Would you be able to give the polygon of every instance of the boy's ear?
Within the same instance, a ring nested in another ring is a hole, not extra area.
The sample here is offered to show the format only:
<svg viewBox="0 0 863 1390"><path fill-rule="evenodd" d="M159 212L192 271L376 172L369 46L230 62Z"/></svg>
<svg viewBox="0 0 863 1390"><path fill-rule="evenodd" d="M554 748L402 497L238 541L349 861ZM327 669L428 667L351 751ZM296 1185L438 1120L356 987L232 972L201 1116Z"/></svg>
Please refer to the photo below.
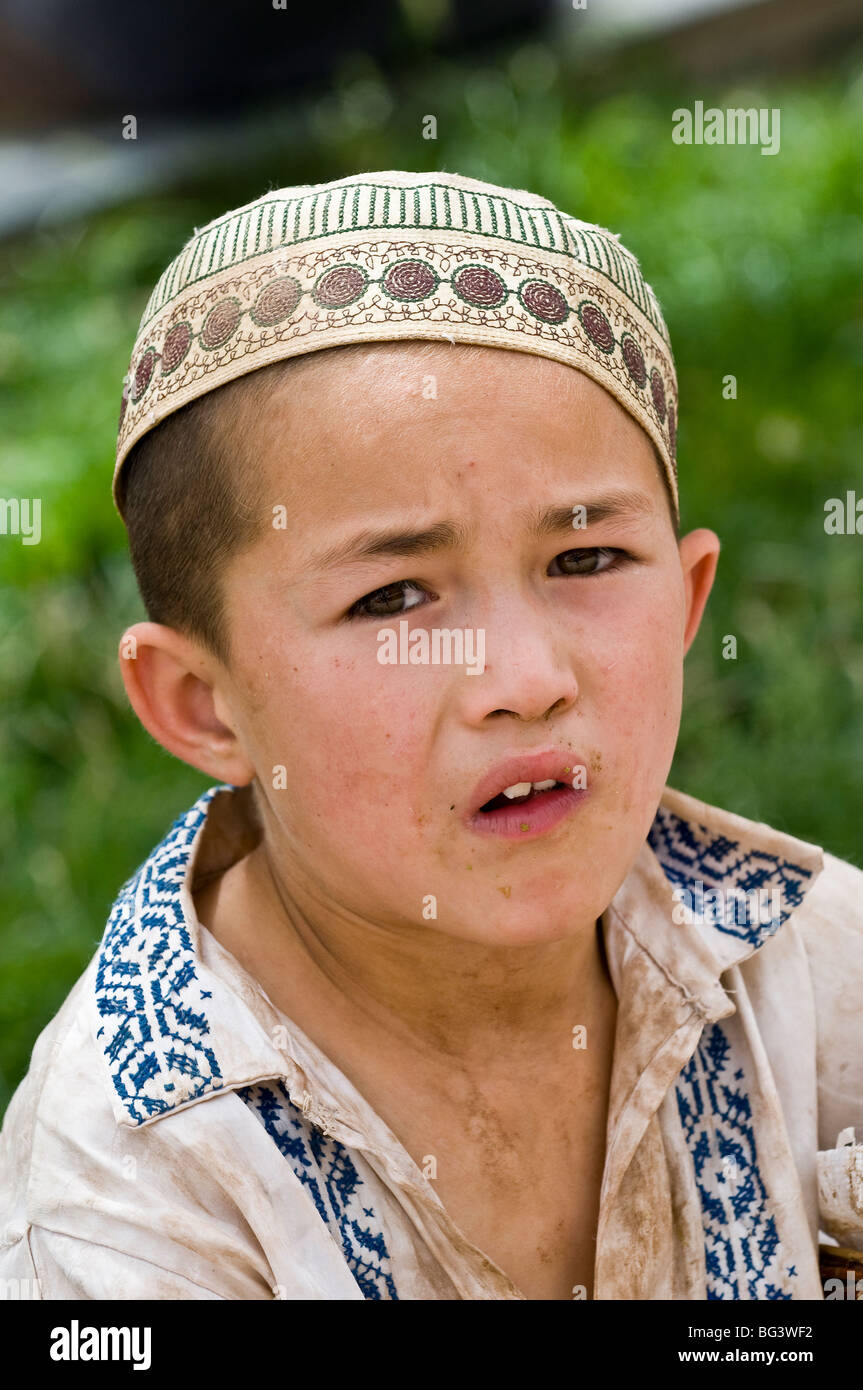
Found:
<svg viewBox="0 0 863 1390"><path fill-rule="evenodd" d="M679 542L679 551L685 588L686 602L684 636L684 652L688 652L698 630L703 612L714 581L721 543L715 533L705 528L700 528L685 535Z"/></svg>
<svg viewBox="0 0 863 1390"><path fill-rule="evenodd" d="M159 744L186 763L217 779L238 786L250 783L255 772L229 722L230 716L220 686L224 668L199 645L170 627L147 621L135 624L125 631L119 645L120 667L128 698L141 723Z"/></svg>

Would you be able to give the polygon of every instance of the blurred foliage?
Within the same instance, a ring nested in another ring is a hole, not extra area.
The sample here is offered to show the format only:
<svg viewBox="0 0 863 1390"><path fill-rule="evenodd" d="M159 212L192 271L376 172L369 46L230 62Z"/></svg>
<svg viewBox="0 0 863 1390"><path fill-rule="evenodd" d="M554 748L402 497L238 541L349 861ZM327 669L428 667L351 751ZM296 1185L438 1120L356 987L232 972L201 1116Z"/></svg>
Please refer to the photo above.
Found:
<svg viewBox="0 0 863 1390"><path fill-rule="evenodd" d="M0 1108L26 1068L32 1045L93 953L116 890L208 781L153 744L127 707L115 660L119 633L142 614L109 488L121 383L142 308L157 275L197 225L273 186L338 177L358 169L441 168L541 192L575 215L611 228L637 253L663 305L672 333L681 389L680 462L684 528L711 525L723 540L721 568L705 621L687 661L685 713L672 785L863 862L857 817L863 776L863 650L859 625L863 538L824 534L824 500L863 485L860 384L863 344L861 273L863 79L860 65L762 88L695 90L642 52L637 72L612 82L566 65L550 44L532 43L470 66L438 59L389 81L361 54L346 63L334 86L301 113L263 112L247 165L207 174L180 194L156 196L0 246L0 388L2 392L2 495L43 498L41 545L0 536L0 757L3 769L0 822L5 870L0 927ZM753 147L677 146L671 141L671 112L700 98L707 105L781 108L781 152L772 158ZM737 660L722 659L724 635L738 637ZM723 377L736 376L737 400L723 399ZM437 140L421 138L423 118L437 119Z"/></svg>

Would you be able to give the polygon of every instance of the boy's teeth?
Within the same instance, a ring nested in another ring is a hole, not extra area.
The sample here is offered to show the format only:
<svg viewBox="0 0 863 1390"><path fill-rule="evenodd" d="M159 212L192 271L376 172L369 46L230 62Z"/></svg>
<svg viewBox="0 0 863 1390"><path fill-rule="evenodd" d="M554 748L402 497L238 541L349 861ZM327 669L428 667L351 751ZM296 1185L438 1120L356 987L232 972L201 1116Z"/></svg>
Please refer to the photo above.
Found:
<svg viewBox="0 0 863 1390"><path fill-rule="evenodd" d="M511 785L503 790L503 795L510 799L526 795L530 793L532 785L529 781Z"/></svg>
<svg viewBox="0 0 863 1390"><path fill-rule="evenodd" d="M548 779L543 781L533 783L527 782L518 783L504 789L503 795L510 799L526 796L532 791L542 791L552 789L556 784L555 779Z"/></svg>

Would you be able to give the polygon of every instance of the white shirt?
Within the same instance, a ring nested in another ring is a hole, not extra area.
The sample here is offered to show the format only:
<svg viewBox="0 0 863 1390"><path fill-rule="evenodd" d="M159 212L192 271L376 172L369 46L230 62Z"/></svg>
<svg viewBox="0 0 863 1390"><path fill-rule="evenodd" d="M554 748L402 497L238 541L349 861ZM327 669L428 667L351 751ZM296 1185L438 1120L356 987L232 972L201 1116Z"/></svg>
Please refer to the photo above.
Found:
<svg viewBox="0 0 863 1390"><path fill-rule="evenodd" d="M121 891L93 960L35 1046L29 1070L10 1103L0 1141L0 1275L8 1296L93 1299L521 1299L522 1291L455 1226L426 1176L355 1087L197 920L192 895L195 880L234 862L251 847L239 792L223 786L204 794ZM593 1293L599 1299L820 1299L818 1231L863 1250L863 1144L835 1148L839 1131L863 1122L863 872L811 845L667 789L646 845L601 921L618 1008ZM760 889L779 911L764 924L732 907L737 893Z"/></svg>

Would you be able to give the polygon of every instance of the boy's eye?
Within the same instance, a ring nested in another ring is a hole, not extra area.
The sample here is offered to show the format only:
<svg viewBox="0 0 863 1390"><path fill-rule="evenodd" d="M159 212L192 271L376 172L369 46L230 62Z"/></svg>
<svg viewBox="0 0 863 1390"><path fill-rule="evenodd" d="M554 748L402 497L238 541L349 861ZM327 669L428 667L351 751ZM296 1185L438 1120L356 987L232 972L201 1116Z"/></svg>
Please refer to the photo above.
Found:
<svg viewBox="0 0 863 1390"><path fill-rule="evenodd" d="M560 567L558 572L567 575L589 575L603 572L626 561L626 553L618 549L598 547L594 548L569 550L557 556L551 563L552 567L556 565Z"/></svg>
<svg viewBox="0 0 863 1390"><path fill-rule="evenodd" d="M414 581L409 580L395 582L377 590L357 601L348 611L347 618L357 617L381 618L404 613L409 609L420 605L427 591Z"/></svg>
<svg viewBox="0 0 863 1390"><path fill-rule="evenodd" d="M404 579L385 586L363 597L352 605L346 615L347 619L363 618L378 619L404 614L410 609L421 605L435 597L416 581ZM622 566L632 557L622 550L604 547L595 547L569 550L555 557L549 568L549 573L568 575L592 575Z"/></svg>

